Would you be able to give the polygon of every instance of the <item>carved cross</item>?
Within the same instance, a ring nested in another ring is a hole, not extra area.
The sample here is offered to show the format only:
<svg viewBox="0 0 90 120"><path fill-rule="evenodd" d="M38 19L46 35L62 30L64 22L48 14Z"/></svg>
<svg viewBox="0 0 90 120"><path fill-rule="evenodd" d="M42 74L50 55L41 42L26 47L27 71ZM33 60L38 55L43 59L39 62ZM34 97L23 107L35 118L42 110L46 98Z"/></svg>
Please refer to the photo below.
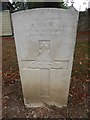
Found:
<svg viewBox="0 0 90 120"><path fill-rule="evenodd" d="M50 40L41 40L37 41L39 42L39 48L38 53L39 53L37 57L36 61L29 61L29 65L30 64L28 68L31 69L39 69L40 71L41 88L41 96L48 97L49 95L50 81L50 70L53 69L67 69L68 67L68 62L70 61L66 60L53 60L51 59L50 50Z"/></svg>

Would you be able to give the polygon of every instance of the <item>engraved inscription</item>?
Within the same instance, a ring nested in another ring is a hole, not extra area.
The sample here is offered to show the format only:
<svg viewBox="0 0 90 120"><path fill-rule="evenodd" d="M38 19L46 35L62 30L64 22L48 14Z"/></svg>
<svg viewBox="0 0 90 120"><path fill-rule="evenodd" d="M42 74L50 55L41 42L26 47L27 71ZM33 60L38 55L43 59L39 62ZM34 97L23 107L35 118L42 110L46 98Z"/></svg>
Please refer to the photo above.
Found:
<svg viewBox="0 0 90 120"><path fill-rule="evenodd" d="M57 17L59 18L53 18L53 16L50 20L50 18L39 19L35 19L31 20L33 22L29 23L30 28L29 29L30 33L30 37L38 36L38 35L42 36L47 34L49 31L49 35L60 34L62 30L63 31L65 28L63 23L60 27L59 23L61 18Z"/></svg>

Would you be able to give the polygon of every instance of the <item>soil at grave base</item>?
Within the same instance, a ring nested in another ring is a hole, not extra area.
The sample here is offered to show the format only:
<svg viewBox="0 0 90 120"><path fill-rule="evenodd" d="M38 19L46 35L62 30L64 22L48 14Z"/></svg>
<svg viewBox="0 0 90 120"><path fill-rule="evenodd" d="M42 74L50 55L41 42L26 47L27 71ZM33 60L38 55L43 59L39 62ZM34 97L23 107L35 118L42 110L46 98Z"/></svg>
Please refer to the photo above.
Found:
<svg viewBox="0 0 90 120"><path fill-rule="evenodd" d="M17 60L16 53L14 38L10 37L6 37L2 39L2 53L3 53L2 58L2 62L3 68L2 66L3 74L3 82L2 80L3 86L3 95L3 118L32 118L30 117L37 118L70 118L68 117L75 118L87 118L88 116L88 99L89 101L88 92L88 81L89 83L88 74L88 69L89 71L88 64L88 47L89 42L87 42L87 38L88 39L86 34L81 34L77 36L77 40L75 52L73 69L72 74L70 89L69 95L68 106L69 107L59 108L58 108L54 106L48 106L37 108L29 108L31 109L25 108L25 107L23 103L23 99L21 85Z"/></svg>

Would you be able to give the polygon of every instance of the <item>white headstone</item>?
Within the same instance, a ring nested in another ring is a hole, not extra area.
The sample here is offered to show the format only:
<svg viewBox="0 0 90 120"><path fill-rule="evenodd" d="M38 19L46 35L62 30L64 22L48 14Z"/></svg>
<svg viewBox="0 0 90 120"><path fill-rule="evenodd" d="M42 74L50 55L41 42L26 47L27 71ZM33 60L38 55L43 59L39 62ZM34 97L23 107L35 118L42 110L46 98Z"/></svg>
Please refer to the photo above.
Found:
<svg viewBox="0 0 90 120"><path fill-rule="evenodd" d="M28 10L17 12L18 13L13 13L12 18L14 28L14 32L16 47L18 60L21 79L22 85L23 94L25 103L26 106L31 107L39 107L44 105L45 103L51 105L55 105L59 107L61 107L68 104L67 103L69 90L71 74L73 59L73 55L75 46L78 17L78 12L73 8L68 9L48 8L38 8L36 9Z"/></svg>

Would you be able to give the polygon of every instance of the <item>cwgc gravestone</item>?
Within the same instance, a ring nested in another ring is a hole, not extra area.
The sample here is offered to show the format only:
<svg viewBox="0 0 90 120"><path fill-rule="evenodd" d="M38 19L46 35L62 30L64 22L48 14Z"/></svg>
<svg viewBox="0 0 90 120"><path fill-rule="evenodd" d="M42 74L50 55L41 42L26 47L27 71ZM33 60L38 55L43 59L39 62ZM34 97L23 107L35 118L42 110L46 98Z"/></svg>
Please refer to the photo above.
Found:
<svg viewBox="0 0 90 120"><path fill-rule="evenodd" d="M21 79L23 94L25 105L28 107L39 107L44 105L45 103L51 105L55 105L59 107L61 107L67 105L68 96L70 83L71 74L75 44L78 19L78 12L72 7L68 9L48 8L40 8L22 11L15 13L12 14L12 18L14 29L15 42L16 46L18 60Z"/></svg>

